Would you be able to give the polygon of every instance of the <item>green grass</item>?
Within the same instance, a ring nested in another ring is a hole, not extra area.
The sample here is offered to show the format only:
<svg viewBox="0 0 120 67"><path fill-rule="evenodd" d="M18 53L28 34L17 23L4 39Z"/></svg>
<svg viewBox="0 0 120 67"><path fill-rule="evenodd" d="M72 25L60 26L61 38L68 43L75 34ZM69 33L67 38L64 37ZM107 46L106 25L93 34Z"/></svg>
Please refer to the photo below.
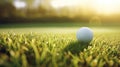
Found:
<svg viewBox="0 0 120 67"><path fill-rule="evenodd" d="M1 28L0 31L0 67L120 67L120 32L118 27L114 28L104 28L90 27L93 29L94 33L94 38L91 43L87 44L82 44L84 43L77 42L76 37L76 31L80 28L75 27L69 28L56 28L52 27L54 28L9 28ZM29 33L32 32L34 33ZM12 29L12 33L11 31Z"/></svg>

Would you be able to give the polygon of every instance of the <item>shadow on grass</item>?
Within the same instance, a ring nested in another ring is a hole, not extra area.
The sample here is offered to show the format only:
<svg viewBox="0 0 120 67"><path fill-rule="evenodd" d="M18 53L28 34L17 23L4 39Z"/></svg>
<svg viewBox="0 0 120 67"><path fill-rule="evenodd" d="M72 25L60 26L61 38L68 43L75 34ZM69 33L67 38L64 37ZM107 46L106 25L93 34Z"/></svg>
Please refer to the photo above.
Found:
<svg viewBox="0 0 120 67"><path fill-rule="evenodd" d="M77 42L72 42L65 47L64 50L66 52L71 52L73 54L79 54L81 52L91 44L89 43L84 43L76 41Z"/></svg>

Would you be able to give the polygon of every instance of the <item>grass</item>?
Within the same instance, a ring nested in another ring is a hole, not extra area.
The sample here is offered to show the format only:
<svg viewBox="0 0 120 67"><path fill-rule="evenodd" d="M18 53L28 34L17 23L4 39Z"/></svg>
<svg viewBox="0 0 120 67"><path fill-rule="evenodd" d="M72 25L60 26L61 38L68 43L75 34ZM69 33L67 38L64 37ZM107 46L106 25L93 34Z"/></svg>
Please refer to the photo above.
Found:
<svg viewBox="0 0 120 67"><path fill-rule="evenodd" d="M37 29L38 30L34 31L36 28L31 31L32 32L35 32L33 33L31 33L28 30L32 29L28 27L26 31L26 28L10 28L14 31L12 32L8 32L9 29L4 28L0 29L2 30L0 34L0 67L120 67L120 32L118 28L118 27L116 28L109 29L105 28L102 29L92 28L94 31L94 38L91 43L87 44L82 44L84 43L77 42L76 37L76 33L75 33L78 28L44 28L46 29L41 28L37 28ZM46 31L40 32L37 31L41 31L42 29ZM52 31L51 33L49 30L53 30ZM21 31L25 31L24 33ZM53 32L53 31L57 31L55 32L57 33ZM47 31L49 32L48 34ZM59 29L59 33L58 31ZM39 33L35 33L36 32ZM72 30L74 31L71 31Z"/></svg>

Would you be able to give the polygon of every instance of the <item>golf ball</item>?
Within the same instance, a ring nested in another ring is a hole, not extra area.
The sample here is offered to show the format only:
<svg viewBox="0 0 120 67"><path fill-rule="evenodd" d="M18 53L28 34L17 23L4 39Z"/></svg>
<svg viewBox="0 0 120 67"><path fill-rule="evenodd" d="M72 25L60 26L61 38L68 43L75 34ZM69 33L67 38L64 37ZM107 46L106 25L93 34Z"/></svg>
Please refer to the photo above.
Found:
<svg viewBox="0 0 120 67"><path fill-rule="evenodd" d="M83 28L80 28L77 32L76 36L78 41L86 43L92 42L91 41L93 38L93 32L90 28L86 27L81 27Z"/></svg>

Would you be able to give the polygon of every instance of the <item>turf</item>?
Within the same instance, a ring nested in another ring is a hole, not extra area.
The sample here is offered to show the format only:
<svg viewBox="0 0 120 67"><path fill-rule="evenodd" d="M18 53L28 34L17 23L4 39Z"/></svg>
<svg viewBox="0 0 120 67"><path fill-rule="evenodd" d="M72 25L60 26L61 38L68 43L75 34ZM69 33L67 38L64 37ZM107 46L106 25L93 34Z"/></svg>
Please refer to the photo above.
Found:
<svg viewBox="0 0 120 67"><path fill-rule="evenodd" d="M15 28L17 29L12 28L13 32L8 32L9 29L4 28L0 29L4 31L0 31L0 67L120 67L120 32L118 27L116 28L106 29L108 28L100 28L100 29L92 27L94 28L92 28L94 31L94 38L91 43L81 43L76 40L76 33L75 33L78 28L44 28L46 29L41 28L37 28L39 30L34 31L36 28L31 31L32 32L31 34L29 30L32 28L27 28L27 31L26 28ZM42 29L46 31L42 32L37 33L37 31L42 30ZM54 32L50 32L49 30L56 31ZM74 31L69 31L72 30ZM26 32L21 32L24 31ZM59 33L58 31L59 29Z"/></svg>

